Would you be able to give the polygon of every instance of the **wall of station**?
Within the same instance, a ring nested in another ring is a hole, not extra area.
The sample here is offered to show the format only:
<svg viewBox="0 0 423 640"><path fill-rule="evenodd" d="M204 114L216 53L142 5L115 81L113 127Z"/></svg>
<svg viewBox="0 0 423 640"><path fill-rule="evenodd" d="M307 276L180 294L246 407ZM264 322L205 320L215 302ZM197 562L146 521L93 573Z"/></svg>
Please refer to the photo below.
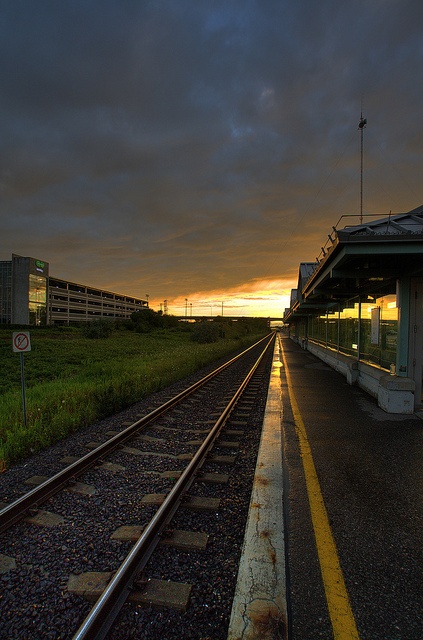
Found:
<svg viewBox="0 0 423 640"><path fill-rule="evenodd" d="M417 323L421 328L422 318L421 297L418 317L410 318L405 301L406 290L402 292L402 304L397 294L389 294L364 301L356 297L345 303L338 309L332 307L324 313L300 317L290 328L290 336L300 345L318 357L338 372L345 376L349 384L356 384L375 398L380 408L389 413L410 414L423 405L422 384L422 345L412 346L409 336L420 335L414 329ZM417 300L412 287L411 298Z"/></svg>
<svg viewBox="0 0 423 640"><path fill-rule="evenodd" d="M300 341L306 340L364 362L375 365L389 372L395 371L397 346L399 311L397 307L396 295L391 294L363 302L357 297L351 299L341 308L333 307L325 313L306 317L296 325L296 334Z"/></svg>

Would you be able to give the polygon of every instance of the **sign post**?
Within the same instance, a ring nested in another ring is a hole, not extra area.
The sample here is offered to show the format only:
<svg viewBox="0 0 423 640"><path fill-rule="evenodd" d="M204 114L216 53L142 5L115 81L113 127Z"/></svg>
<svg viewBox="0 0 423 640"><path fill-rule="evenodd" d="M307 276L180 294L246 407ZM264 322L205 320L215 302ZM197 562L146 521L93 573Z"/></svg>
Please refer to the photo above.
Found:
<svg viewBox="0 0 423 640"><path fill-rule="evenodd" d="M19 332L14 332L12 340L13 340L13 351L20 354L21 377L22 395L22 403L23 407L24 425L26 429L27 424L26 401L25 386L24 363L24 352L31 351L30 335L28 331L21 331Z"/></svg>

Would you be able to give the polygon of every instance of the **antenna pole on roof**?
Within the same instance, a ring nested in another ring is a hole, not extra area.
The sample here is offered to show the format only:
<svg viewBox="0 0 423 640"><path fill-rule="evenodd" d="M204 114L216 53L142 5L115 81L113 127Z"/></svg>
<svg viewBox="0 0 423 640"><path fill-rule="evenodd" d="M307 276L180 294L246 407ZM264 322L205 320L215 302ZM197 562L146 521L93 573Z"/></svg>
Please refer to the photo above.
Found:
<svg viewBox="0 0 423 640"><path fill-rule="evenodd" d="M363 132L365 127L367 123L367 119L363 118L363 115L361 111L360 118L359 127L361 139L360 154L360 225L363 221Z"/></svg>

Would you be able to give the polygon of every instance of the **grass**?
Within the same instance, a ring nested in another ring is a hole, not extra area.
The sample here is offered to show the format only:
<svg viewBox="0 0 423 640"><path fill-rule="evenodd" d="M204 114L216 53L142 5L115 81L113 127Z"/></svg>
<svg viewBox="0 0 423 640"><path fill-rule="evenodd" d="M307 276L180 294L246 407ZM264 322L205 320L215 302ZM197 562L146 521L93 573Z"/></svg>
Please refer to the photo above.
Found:
<svg viewBox="0 0 423 640"><path fill-rule="evenodd" d="M265 332L237 335L209 344L192 342L190 330L162 329L143 334L125 329L115 329L109 338L96 340L85 337L82 328L67 327L62 328L31 329L31 351L24 354L27 418L26 428L23 420L20 368L20 355L12 351L12 328L0 328L0 357L2 374L0 381L0 471L5 469L74 432L138 401L144 397L189 375L204 366L262 337Z"/></svg>

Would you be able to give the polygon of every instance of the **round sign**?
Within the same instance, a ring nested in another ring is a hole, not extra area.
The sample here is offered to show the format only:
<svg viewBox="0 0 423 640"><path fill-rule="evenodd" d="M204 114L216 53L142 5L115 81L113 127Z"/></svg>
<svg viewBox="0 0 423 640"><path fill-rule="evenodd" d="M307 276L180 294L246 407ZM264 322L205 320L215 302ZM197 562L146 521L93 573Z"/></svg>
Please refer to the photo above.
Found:
<svg viewBox="0 0 423 640"><path fill-rule="evenodd" d="M29 332L22 331L13 333L13 352L24 352L31 351L30 338Z"/></svg>

